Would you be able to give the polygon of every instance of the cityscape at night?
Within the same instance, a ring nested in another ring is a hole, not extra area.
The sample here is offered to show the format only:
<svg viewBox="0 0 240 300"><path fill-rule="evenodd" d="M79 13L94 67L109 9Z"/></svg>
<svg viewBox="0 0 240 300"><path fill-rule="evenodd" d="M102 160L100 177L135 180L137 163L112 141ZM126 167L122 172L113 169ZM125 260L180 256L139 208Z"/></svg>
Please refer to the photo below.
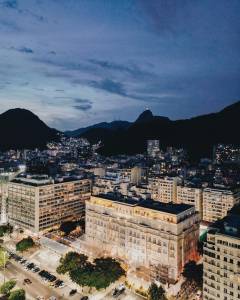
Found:
<svg viewBox="0 0 240 300"><path fill-rule="evenodd" d="M181 0L0 0L0 246L0 300L235 300L240 299L240 138L238 132L240 125L240 2L236 0Z"/></svg>

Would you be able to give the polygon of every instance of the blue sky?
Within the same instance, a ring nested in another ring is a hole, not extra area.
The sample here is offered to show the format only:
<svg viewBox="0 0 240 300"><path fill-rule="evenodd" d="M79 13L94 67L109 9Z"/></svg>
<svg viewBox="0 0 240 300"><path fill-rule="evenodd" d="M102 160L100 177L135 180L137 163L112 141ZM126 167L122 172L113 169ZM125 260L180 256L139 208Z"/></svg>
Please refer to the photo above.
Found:
<svg viewBox="0 0 240 300"><path fill-rule="evenodd" d="M102 121L111 121L116 119L133 120L148 106L154 114L167 116L172 119L185 118L218 110L240 99L240 1L236 0L180 0L110 0L0 0L0 112L16 107L28 108L35 113L49 125L58 129L73 129Z"/></svg>

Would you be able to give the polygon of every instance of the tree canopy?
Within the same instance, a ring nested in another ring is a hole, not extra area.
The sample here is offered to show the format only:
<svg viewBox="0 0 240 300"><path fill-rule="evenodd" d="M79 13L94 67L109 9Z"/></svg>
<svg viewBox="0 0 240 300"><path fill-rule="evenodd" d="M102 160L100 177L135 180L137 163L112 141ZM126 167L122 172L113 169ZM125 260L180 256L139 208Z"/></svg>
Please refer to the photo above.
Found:
<svg viewBox="0 0 240 300"><path fill-rule="evenodd" d="M79 254L75 252L69 252L60 260L60 264L57 269L57 272L64 274L68 273L72 281L73 281L82 286L94 287L97 289L105 288L125 274L125 272L121 266L119 262L109 257L105 258L101 258L95 259L92 263L88 261L88 257L82 254Z"/></svg>
<svg viewBox="0 0 240 300"><path fill-rule="evenodd" d="M9 256L7 252L8 251L6 251L0 247L0 268L6 266L6 264L9 258Z"/></svg>
<svg viewBox="0 0 240 300"><path fill-rule="evenodd" d="M153 283L152 283L149 288L148 291L148 299L151 300L165 300L166 298L164 289L160 285L158 288L157 284Z"/></svg>
<svg viewBox="0 0 240 300"><path fill-rule="evenodd" d="M186 279L187 280L191 282L194 282L197 286L202 287L203 279L203 265L201 264L196 264L196 262L194 261L189 261L186 265L185 263L184 269L182 273L182 274Z"/></svg>
<svg viewBox="0 0 240 300"><path fill-rule="evenodd" d="M0 290L1 294L8 295L9 295L10 291L15 287L16 283L16 281L14 280L10 280L1 285Z"/></svg>
<svg viewBox="0 0 240 300"><path fill-rule="evenodd" d="M25 238L20 241L16 244L16 250L21 252L26 250L34 246L35 244L32 238L30 237L26 237L28 238Z"/></svg>
<svg viewBox="0 0 240 300"><path fill-rule="evenodd" d="M5 225L1 225L0 228L0 237L2 237L6 234L8 234L12 233L13 229L13 227L9 224Z"/></svg>
<svg viewBox="0 0 240 300"><path fill-rule="evenodd" d="M8 300L24 300L26 299L25 295L25 291L22 289L19 289L15 290L11 292L9 297Z"/></svg>

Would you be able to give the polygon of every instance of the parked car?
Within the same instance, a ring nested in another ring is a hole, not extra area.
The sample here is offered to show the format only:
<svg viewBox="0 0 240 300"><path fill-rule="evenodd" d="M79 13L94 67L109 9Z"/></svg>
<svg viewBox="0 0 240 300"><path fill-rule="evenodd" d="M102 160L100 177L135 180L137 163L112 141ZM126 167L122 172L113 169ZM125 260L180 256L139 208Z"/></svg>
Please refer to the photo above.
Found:
<svg viewBox="0 0 240 300"><path fill-rule="evenodd" d="M23 281L23 284L31 284L32 282L29 278L25 278Z"/></svg>
<svg viewBox="0 0 240 300"><path fill-rule="evenodd" d="M70 296L72 296L77 293L77 290L76 289L72 289L69 293Z"/></svg>

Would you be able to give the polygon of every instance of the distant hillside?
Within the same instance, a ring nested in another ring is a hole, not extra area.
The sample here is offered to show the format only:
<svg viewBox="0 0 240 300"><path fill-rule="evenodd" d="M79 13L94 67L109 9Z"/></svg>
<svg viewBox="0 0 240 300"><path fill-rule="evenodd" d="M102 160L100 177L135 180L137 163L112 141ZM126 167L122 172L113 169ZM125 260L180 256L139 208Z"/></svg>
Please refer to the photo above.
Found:
<svg viewBox="0 0 240 300"><path fill-rule="evenodd" d="M77 130L67 131L66 130L65 135L71 137L76 137L81 135L90 130L97 129L102 129L113 130L124 129L128 128L131 124L130 122L126 121L122 121L118 120L120 121L107 122L103 122L92 125L87 127L76 129Z"/></svg>
<svg viewBox="0 0 240 300"><path fill-rule="evenodd" d="M204 156L211 157L213 145L220 142L227 143L240 144L240 138L238 132L240 125L240 101L225 108L221 112L195 117L190 119L173 121L165 117L154 116L149 110L145 111L138 117L136 121L126 128L113 130L103 129L100 132L90 128L80 135L88 138L91 142L95 142L102 140L104 146L100 149L100 153L106 155L143 153L146 149L146 143L147 139L159 139L163 146L173 145L171 146L185 147L189 152L193 159L197 159Z"/></svg>
<svg viewBox="0 0 240 300"><path fill-rule="evenodd" d="M41 148L45 147L46 143L49 141L57 139L57 135L58 131L49 127L34 114L28 110L16 108L17 109L11 109L1 114L0 115L0 150L17 149L32 149L37 147Z"/></svg>

